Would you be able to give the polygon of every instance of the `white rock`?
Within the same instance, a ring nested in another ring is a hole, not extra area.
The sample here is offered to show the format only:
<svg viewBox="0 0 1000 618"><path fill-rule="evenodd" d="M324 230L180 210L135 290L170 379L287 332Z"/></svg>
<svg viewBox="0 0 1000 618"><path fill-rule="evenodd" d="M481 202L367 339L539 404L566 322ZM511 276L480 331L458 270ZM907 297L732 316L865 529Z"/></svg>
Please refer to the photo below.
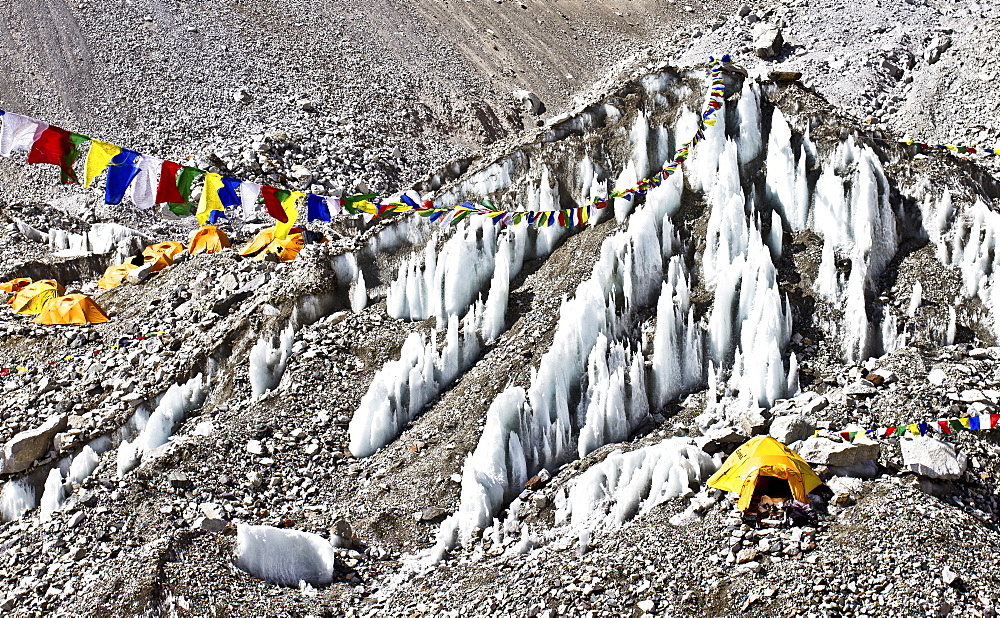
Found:
<svg viewBox="0 0 1000 618"><path fill-rule="evenodd" d="M768 435L785 444L788 444L806 439L813 435L816 429L816 425L814 420L808 417L797 414L790 414L773 419Z"/></svg>
<svg viewBox="0 0 1000 618"><path fill-rule="evenodd" d="M791 445L804 460L811 464L848 467L878 458L880 449L877 443L865 437L857 437L854 443L839 442L823 437L812 437Z"/></svg>
<svg viewBox="0 0 1000 618"><path fill-rule="evenodd" d="M947 376L943 370L939 368L933 368L928 374L927 378L930 383L935 386L940 386L944 383L947 378Z"/></svg>
<svg viewBox="0 0 1000 618"><path fill-rule="evenodd" d="M955 446L947 442L928 436L914 436L902 439L900 443L905 467L910 470L922 476L940 479L957 479L963 475L967 467L967 460L965 454L957 451Z"/></svg>

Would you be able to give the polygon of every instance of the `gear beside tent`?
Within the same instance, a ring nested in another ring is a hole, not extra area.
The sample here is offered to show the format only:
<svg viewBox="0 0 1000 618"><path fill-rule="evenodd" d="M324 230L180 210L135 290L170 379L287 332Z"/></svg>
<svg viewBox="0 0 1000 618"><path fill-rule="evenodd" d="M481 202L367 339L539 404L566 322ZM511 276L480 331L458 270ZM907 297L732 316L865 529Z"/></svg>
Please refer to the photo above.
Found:
<svg viewBox="0 0 1000 618"><path fill-rule="evenodd" d="M9 302L14 311L20 314L25 315L40 313L56 298L64 293L64 288L54 280L41 280L30 284L21 289Z"/></svg>
<svg viewBox="0 0 1000 618"><path fill-rule="evenodd" d="M211 225L203 225L192 233L189 240L188 252L192 255L203 253L214 253L219 252L226 248L230 247L230 241L228 237L222 230L215 226Z"/></svg>
<svg viewBox="0 0 1000 618"><path fill-rule="evenodd" d="M3 292L11 294L15 294L25 287L32 283L32 279L28 278L15 278L0 285L0 292Z"/></svg>
<svg viewBox="0 0 1000 618"><path fill-rule="evenodd" d="M71 325L94 324L108 322L109 318L93 299L83 294L73 294L62 296L52 301L33 321L40 324L55 325Z"/></svg>
<svg viewBox="0 0 1000 618"><path fill-rule="evenodd" d="M804 503L810 502L805 495L823 483L806 461L793 450L769 436L758 436L743 444L730 455L720 469L706 482L711 487L740 494L736 508L745 512L750 506L754 496L764 490L774 492L775 486L785 483L788 491L794 499Z"/></svg>
<svg viewBox="0 0 1000 618"><path fill-rule="evenodd" d="M111 289L121 284L127 277L129 272L137 267L134 264L128 263L109 266L102 277L98 280L97 285L99 289L106 290Z"/></svg>

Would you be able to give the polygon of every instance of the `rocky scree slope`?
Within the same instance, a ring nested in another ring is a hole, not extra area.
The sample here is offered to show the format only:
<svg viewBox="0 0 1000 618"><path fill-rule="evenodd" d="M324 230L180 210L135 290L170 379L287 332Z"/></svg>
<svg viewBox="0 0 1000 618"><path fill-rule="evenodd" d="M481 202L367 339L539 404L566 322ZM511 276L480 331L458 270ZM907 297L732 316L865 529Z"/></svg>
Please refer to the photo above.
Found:
<svg viewBox="0 0 1000 618"><path fill-rule="evenodd" d="M38 455L6 468L3 493L4 609L26 616L49 612L203 614L222 606L230 614L407 614L417 612L620 613L897 614L904 603L921 611L990 611L996 499L991 431L953 437L966 468L943 479L912 475L897 442L862 448L867 464L852 470L831 463L820 528L764 534L742 530L719 495L696 491L723 455L749 434L771 430L785 416L832 429L993 410L996 350L969 346L994 343L992 182L972 164L875 142L821 98L794 85L761 84L728 75L726 108L681 175L634 204L619 201L591 225L573 230L497 230L470 219L455 230L436 230L417 218L398 218L354 234L344 224L329 245L311 246L293 263L248 262L231 252L190 258L138 285L127 284L97 297L117 318L107 325L51 331L5 315L3 364L47 359L155 329L166 335L115 351L5 379L4 441L36 446ZM442 200L479 195L500 204L552 208L585 200L654 170L690 131L704 95L703 73L662 68L608 92L497 159L474 167L439 193ZM301 591L268 583L233 567L234 527L257 523L316 533L337 543L332 585ZM370 457L356 458L350 449L379 379L406 384L407 398L383 397L395 415L369 418L385 441ZM436 327L432 377L385 368ZM429 259L472 249L493 267L482 278L435 267ZM441 293L444 316L394 318L422 295ZM500 329L487 338L489 305L505 300ZM881 367L899 379L877 387L859 380ZM866 538L868 554L854 550L875 519L890 532ZM805 592L823 599L806 607L795 601ZM622 394L618 403L595 396L600 390ZM853 216L823 225L830 212ZM499 576L508 587L483 586Z"/></svg>

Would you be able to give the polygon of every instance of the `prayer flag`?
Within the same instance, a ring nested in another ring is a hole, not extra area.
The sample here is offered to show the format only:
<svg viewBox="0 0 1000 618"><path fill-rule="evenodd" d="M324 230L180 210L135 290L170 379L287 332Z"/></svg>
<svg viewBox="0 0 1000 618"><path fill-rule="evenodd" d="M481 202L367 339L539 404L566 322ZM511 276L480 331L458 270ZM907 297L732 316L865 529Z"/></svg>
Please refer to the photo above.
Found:
<svg viewBox="0 0 1000 618"><path fill-rule="evenodd" d="M142 155L138 162L139 172L131 186L131 199L139 209L143 210L151 208L155 205L156 188L159 172L162 166L162 160L146 155Z"/></svg>
<svg viewBox="0 0 1000 618"><path fill-rule="evenodd" d="M218 192L219 197L224 209L232 209L241 205L241 199L237 192L237 188L241 186L241 180L230 177L223 177L222 180L223 187Z"/></svg>
<svg viewBox="0 0 1000 618"><path fill-rule="evenodd" d="M979 416L973 416L968 418L969 430L980 430L980 422Z"/></svg>
<svg viewBox="0 0 1000 618"><path fill-rule="evenodd" d="M323 197L310 193L307 197L307 217L308 221L320 220L325 221L331 221L332 218L325 199Z"/></svg>
<svg viewBox="0 0 1000 618"><path fill-rule="evenodd" d="M89 188L93 180L102 173L110 164L113 158L123 150L119 146L98 140L92 140L91 145L86 158L85 167L85 177L84 186Z"/></svg>
<svg viewBox="0 0 1000 618"><path fill-rule="evenodd" d="M88 140L85 136L73 133L61 128L49 125L34 142L28 154L27 160L28 164L53 164L59 166L61 181L65 184L77 183L78 179L73 168L80 155L79 145Z"/></svg>
<svg viewBox="0 0 1000 618"><path fill-rule="evenodd" d="M939 432L946 434L951 434L951 428L948 420L940 420L936 422L941 431Z"/></svg>
<svg viewBox="0 0 1000 618"><path fill-rule="evenodd" d="M245 181L240 184L240 196L243 216L244 220L253 218L256 212L257 201L261 193L261 185L249 181Z"/></svg>
<svg viewBox="0 0 1000 618"><path fill-rule="evenodd" d="M281 206L286 216L286 221L276 223L274 237L279 240L287 238L289 232L297 220L298 216L297 203L299 199L303 198L306 194L302 192L290 192L287 197L282 200Z"/></svg>
<svg viewBox="0 0 1000 618"><path fill-rule="evenodd" d="M268 185L260 186L260 192L263 197L266 212L277 221L282 223L287 222L287 215L281 205L282 196L278 195L283 191Z"/></svg>
<svg viewBox="0 0 1000 618"><path fill-rule="evenodd" d="M964 424L960 420L956 418L957 419L949 419L949 423L952 429L956 431L960 431L966 428Z"/></svg>
<svg viewBox="0 0 1000 618"><path fill-rule="evenodd" d="M180 203L187 200L181 196L177 186L177 175L182 166L175 162L164 160L161 167L161 173L156 195L155 199L157 203Z"/></svg>
<svg viewBox="0 0 1000 618"><path fill-rule="evenodd" d="M205 176L205 183L201 195L196 213L196 217L200 225L206 224L212 211L225 211L218 191L224 187L221 175L216 173L207 173Z"/></svg>
<svg viewBox="0 0 1000 618"><path fill-rule="evenodd" d="M112 159L107 169L105 196L105 203L112 205L119 205L132 182L140 170L136 164L140 156L138 152L122 148L120 152Z"/></svg>
<svg viewBox="0 0 1000 618"><path fill-rule="evenodd" d="M34 143L48 127L47 123L25 116L10 112L5 112L0 130L0 156L9 157L15 151L30 150Z"/></svg>

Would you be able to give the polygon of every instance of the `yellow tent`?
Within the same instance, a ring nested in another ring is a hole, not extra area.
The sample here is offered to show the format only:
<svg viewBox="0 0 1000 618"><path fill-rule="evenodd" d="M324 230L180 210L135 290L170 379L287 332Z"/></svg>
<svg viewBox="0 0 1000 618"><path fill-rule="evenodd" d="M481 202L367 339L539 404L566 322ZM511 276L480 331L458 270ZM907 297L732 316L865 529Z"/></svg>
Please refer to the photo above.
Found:
<svg viewBox="0 0 1000 618"><path fill-rule="evenodd" d="M193 232L190 237L188 251L191 255L202 253L212 253L219 252L230 246L230 241L226 234L214 225L204 225Z"/></svg>
<svg viewBox="0 0 1000 618"><path fill-rule="evenodd" d="M173 261L171 257L164 253L154 253L147 255L144 254L144 263L152 265L150 272L158 272L173 264Z"/></svg>
<svg viewBox="0 0 1000 618"><path fill-rule="evenodd" d="M64 293L64 288L53 280L39 280L21 289L9 302L14 311L20 314L33 314L41 312L53 300Z"/></svg>
<svg viewBox="0 0 1000 618"><path fill-rule="evenodd" d="M265 250L253 258L255 260L262 260L269 254L275 254L280 262L294 261L304 245L303 234L290 234L284 239L276 239L269 243Z"/></svg>
<svg viewBox="0 0 1000 618"><path fill-rule="evenodd" d="M240 254L244 256L252 256L264 250L274 239L274 228L267 228L260 231L249 244L240 250Z"/></svg>
<svg viewBox="0 0 1000 618"><path fill-rule="evenodd" d="M75 325L103 323L109 321L108 317L100 307L88 296L81 294L72 294L65 296L61 296L50 303L33 321L40 324L55 325Z"/></svg>
<svg viewBox="0 0 1000 618"><path fill-rule="evenodd" d="M184 251L184 247L183 243L176 241L165 241L163 242L148 246L143 250L142 255L145 257L161 254L165 255L172 260L175 256Z"/></svg>
<svg viewBox="0 0 1000 618"><path fill-rule="evenodd" d="M128 272L136 267L134 264L128 263L109 266L102 277L98 280L97 284L100 289L105 290L111 289L121 284L128 277Z"/></svg>
<svg viewBox="0 0 1000 618"><path fill-rule="evenodd" d="M16 278L7 282L0 284L0 292L15 294L22 289L32 283L32 279L28 278Z"/></svg>
<svg viewBox="0 0 1000 618"><path fill-rule="evenodd" d="M822 484L820 479L807 463L796 453L773 438L766 436L759 436L753 438L738 448L727 459L719 471L709 478L708 486L722 490L740 493L737 505L740 510L745 510L749 507L758 483L763 477L771 477L787 481L793 497L797 500L807 502L806 494Z"/></svg>

